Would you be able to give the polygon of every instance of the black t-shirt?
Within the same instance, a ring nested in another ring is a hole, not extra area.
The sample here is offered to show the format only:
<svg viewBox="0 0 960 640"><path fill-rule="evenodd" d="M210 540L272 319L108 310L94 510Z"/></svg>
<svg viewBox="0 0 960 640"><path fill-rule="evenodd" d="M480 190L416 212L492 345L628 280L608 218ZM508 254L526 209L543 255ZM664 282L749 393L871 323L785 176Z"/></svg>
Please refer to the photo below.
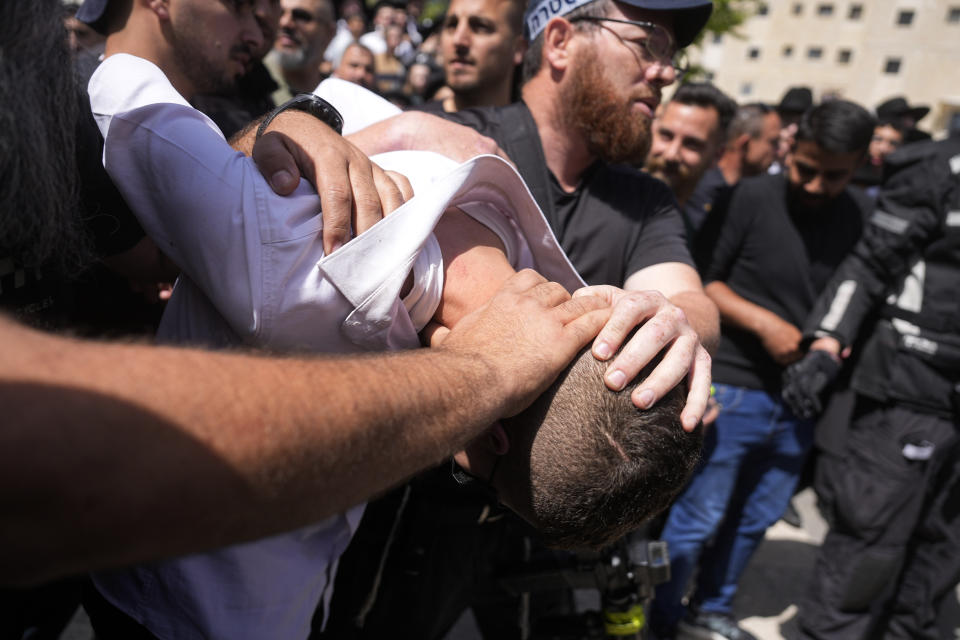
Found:
<svg viewBox="0 0 960 640"><path fill-rule="evenodd" d="M696 256L704 282L721 281L742 297L772 312L799 328L803 326L820 292L859 237L868 201L849 187L823 209L815 212L789 211L787 181L783 175L765 175L741 180L728 202L715 207L705 222L698 237ZM720 345L713 361L714 379L718 382L755 389L779 390L782 369L764 349L760 339L750 332L723 324Z"/></svg>
<svg viewBox="0 0 960 640"><path fill-rule="evenodd" d="M585 172L577 189L572 193L565 193L546 166L539 137L528 109L521 103L506 107L470 109L442 115L448 119L471 127L495 140L510 156L530 188L564 250L585 281L591 284L609 284L621 286L630 275L648 266L668 262L693 264L687 248L684 226L673 195L665 184L631 167L609 165L598 160ZM527 132L518 137L517 117L522 119Z"/></svg>
<svg viewBox="0 0 960 640"><path fill-rule="evenodd" d="M731 188L719 168L714 167L705 172L693 191L683 209L683 214L688 225L688 233L694 236L699 229L710 212L719 199L721 194Z"/></svg>

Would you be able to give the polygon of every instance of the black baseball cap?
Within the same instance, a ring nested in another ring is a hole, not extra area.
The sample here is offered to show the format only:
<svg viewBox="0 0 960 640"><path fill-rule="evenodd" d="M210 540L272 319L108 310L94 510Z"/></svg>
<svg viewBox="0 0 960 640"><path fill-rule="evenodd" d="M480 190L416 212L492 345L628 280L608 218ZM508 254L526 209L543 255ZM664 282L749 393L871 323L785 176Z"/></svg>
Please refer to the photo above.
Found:
<svg viewBox="0 0 960 640"><path fill-rule="evenodd" d="M674 36L678 47L685 47L692 43L696 36L705 26L712 12L713 6L712 0L615 0L620 3L648 10L670 12L674 15ZM533 41L552 18L565 15L576 9L597 0L531 0L525 16L525 30L528 40Z"/></svg>
<svg viewBox="0 0 960 640"><path fill-rule="evenodd" d="M103 36L105 33L105 25L102 21L110 0L84 0L77 12L75 16L76 19L88 25Z"/></svg>

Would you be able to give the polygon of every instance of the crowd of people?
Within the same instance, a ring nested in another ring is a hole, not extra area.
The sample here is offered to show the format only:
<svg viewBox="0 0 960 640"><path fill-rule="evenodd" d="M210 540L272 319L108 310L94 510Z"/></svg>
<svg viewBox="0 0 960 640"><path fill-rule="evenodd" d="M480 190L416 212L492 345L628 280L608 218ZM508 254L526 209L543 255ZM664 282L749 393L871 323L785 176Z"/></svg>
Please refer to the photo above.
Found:
<svg viewBox="0 0 960 640"><path fill-rule="evenodd" d="M442 14L418 0L163 0L44 0L5 3L0 10L2 285L3 391L10 418L2 433L4 541L0 573L4 637L55 638L81 598L99 639L443 637L468 607L486 638L536 638L539 622L574 609L569 589L514 595L498 582L504 571L583 549L600 549L643 527L667 543L672 571L648 604L644 633L654 638L751 639L732 614L739 579L768 527L786 514L805 468L816 467L814 486L831 527L799 615L804 638L935 638L938 607L960 579L960 424L960 329L952 287L960 265L960 141L933 142L917 125L930 111L896 96L871 109L793 86L777 104L738 104L712 84L687 79L685 52L712 14L711 0L450 0ZM165 346L88 341L133 335Z"/></svg>

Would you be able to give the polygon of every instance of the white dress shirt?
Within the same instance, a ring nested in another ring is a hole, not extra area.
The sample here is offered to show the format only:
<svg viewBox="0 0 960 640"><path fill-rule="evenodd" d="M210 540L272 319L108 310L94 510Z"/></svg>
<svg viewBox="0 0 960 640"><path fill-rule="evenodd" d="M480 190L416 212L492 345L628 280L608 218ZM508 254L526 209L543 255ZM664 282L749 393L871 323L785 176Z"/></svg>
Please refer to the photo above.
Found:
<svg viewBox="0 0 960 640"><path fill-rule="evenodd" d="M104 165L148 234L183 269L157 334L165 340L217 346L243 343L286 351L347 352L418 347L417 333L432 317L442 293L442 258L432 229L447 208L456 205L498 233L515 268L532 267L571 290L583 285L516 171L498 157L481 156L459 166L445 157L423 152L399 152L379 157L380 164L409 175L417 196L330 256L322 254L322 222L317 195L305 179L290 198L275 195L250 159L231 149L213 123L183 100L156 65L139 58L119 53L106 59L91 78L89 90L93 111L105 139ZM303 640L308 635L313 612L321 599L328 604L337 560L359 522L362 506L304 529L207 553L94 575L94 582L105 598L163 640L199 638ZM404 299L398 298L403 282L412 271L415 286Z"/></svg>

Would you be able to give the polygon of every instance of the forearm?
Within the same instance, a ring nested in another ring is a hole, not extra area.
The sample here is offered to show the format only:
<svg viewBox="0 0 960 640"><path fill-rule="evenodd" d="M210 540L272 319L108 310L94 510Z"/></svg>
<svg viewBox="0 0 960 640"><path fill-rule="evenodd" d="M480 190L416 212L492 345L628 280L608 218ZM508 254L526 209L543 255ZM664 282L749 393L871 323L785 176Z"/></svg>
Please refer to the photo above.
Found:
<svg viewBox="0 0 960 640"><path fill-rule="evenodd" d="M75 342L32 332L3 321L0 331L5 339L0 389L7 418L0 439L2 513L0 575L5 583L36 581L74 571L202 550L287 530L344 510L450 453L499 416L499 397L471 392L498 384L478 360L447 353L414 352L376 358L375 368L362 358L334 360L279 360L132 345L110 345Z"/></svg>
<svg viewBox="0 0 960 640"><path fill-rule="evenodd" d="M716 304L720 318L723 323L752 333L758 337L762 337L770 323L786 322L774 313L742 297L721 281L712 281L705 286L706 295Z"/></svg>
<svg viewBox="0 0 960 640"><path fill-rule="evenodd" d="M706 348L709 353L713 354L718 346L720 334L719 325L719 314L716 304L705 293L698 291L684 291L673 295L669 298L671 302L683 310L689 323L698 334L702 345Z"/></svg>
<svg viewBox="0 0 960 640"><path fill-rule="evenodd" d="M369 156L399 150L413 149L412 138L412 132L419 130L422 126L420 112L407 112L378 122L345 137L349 141Z"/></svg>

